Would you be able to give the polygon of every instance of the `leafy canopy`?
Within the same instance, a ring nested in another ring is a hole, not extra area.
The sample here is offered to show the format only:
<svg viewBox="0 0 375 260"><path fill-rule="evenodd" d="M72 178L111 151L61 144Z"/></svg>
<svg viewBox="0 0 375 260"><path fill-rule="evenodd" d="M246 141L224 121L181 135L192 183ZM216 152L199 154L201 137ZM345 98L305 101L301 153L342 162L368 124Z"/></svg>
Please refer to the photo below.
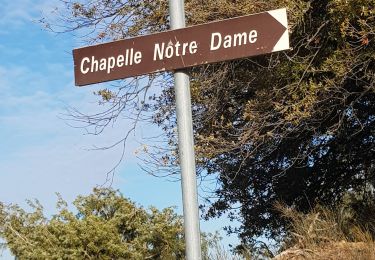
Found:
<svg viewBox="0 0 375 260"><path fill-rule="evenodd" d="M94 189L93 193L87 196L78 196L73 203L76 208L76 214L68 208L66 202L60 197L57 203L58 213L48 219L43 213L43 207L37 202L30 202L33 212L28 212L16 205L6 206L0 203L0 238L4 239L6 245L14 255L21 259L184 259L183 229L181 217L176 215L170 207L160 211L155 208L151 208L147 211L125 198L117 191L110 189Z"/></svg>

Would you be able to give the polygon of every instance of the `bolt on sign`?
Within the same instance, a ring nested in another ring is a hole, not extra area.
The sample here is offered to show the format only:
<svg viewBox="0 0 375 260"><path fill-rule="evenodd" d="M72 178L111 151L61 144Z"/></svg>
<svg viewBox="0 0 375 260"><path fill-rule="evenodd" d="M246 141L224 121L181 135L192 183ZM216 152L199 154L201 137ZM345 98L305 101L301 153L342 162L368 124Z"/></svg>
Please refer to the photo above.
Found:
<svg viewBox="0 0 375 260"><path fill-rule="evenodd" d="M73 51L75 79L75 85L80 86L156 72L186 68L198 65L259 55L289 49L289 41L286 8L219 21L148 35L75 49Z"/></svg>

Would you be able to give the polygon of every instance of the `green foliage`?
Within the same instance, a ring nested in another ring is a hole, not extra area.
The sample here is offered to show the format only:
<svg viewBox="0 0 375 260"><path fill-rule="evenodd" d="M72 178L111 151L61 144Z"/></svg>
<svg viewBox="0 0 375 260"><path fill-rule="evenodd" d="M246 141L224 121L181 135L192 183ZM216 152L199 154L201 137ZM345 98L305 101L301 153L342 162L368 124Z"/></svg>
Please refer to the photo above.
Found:
<svg viewBox="0 0 375 260"><path fill-rule="evenodd" d="M193 102L198 160L202 172L217 176L221 185L213 191L216 197L205 205L207 218L224 214L243 223L240 228L228 230L239 234L245 244L262 235L276 239L290 227L273 207L275 202L282 201L306 213L317 203L329 205L341 202L347 192L364 192L375 185L375 144L374 140L375 108L375 46L374 42L375 30L374 1L343 1L288 1L288 6L298 6L288 10L291 20L291 45L293 49L284 53L241 60L193 69ZM374 196L370 194L363 199L373 200ZM279 7L273 1L269 1L273 8Z"/></svg>
<svg viewBox="0 0 375 260"><path fill-rule="evenodd" d="M16 205L5 206L0 203L0 237L6 241L6 245L14 255L21 259L184 259L183 229L181 218L175 214L171 208L167 208L162 211L152 208L148 211L137 206L132 202L122 196L119 192L109 189L94 189L93 193L87 196L78 196L74 203L77 213L74 213L67 208L66 202L59 198L57 205L58 212L49 219L43 215L43 207L38 203L30 203L34 211L29 213Z"/></svg>

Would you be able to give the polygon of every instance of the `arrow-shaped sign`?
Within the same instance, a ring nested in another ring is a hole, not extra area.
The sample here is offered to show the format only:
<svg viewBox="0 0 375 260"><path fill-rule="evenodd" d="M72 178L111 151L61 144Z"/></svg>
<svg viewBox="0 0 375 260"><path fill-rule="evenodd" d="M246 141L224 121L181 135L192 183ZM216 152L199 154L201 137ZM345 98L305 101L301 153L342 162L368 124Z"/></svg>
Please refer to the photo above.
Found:
<svg viewBox="0 0 375 260"><path fill-rule="evenodd" d="M76 85L80 86L161 71L181 69L203 64L235 59L269 53L289 49L289 39L287 27L287 19L286 8L245 16L169 31L96 45L73 50L75 77Z"/></svg>

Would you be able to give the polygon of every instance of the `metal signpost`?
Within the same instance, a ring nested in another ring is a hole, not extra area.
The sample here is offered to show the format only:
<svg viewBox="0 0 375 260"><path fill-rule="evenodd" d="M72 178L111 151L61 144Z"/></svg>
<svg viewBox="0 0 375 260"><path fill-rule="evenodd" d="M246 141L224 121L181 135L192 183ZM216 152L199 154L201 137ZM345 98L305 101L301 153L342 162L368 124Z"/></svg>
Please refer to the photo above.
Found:
<svg viewBox="0 0 375 260"><path fill-rule="evenodd" d="M178 136L179 156L181 168L181 180L183 204L184 225L186 253L186 259L191 260L201 260L201 250L200 235L198 206L195 161L193 132L189 76L185 72L179 71L174 72L175 87L176 107L178 130ZM171 29L179 29L185 27L185 21L184 4L183 0L169 0L169 6Z"/></svg>
<svg viewBox="0 0 375 260"><path fill-rule="evenodd" d="M169 0L171 31L164 32L75 49L73 51L74 62L75 82L77 86L81 86L161 71L174 70L179 153L181 169L186 252L187 260L201 260L201 254L199 220L196 178L192 119L189 76L179 69L191 67L198 65L264 54L289 49L289 41L286 9L281 9L204 24L185 28L184 0Z"/></svg>

